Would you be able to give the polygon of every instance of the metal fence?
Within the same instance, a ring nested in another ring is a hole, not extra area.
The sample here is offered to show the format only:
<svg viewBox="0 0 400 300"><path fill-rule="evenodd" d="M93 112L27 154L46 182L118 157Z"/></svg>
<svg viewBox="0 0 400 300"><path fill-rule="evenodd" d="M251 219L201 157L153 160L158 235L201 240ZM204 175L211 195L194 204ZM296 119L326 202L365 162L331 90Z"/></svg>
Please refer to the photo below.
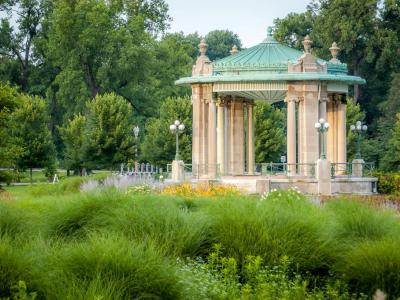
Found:
<svg viewBox="0 0 400 300"><path fill-rule="evenodd" d="M197 179L199 179L206 176L210 178L213 178L218 179L221 177L220 166L219 164L184 164L184 180ZM172 172L172 164L168 164L167 166L167 170L168 178L171 178Z"/></svg>
<svg viewBox="0 0 400 300"><path fill-rule="evenodd" d="M372 176L375 171L375 163L371 162L367 162L357 163L348 162L346 163L332 163L331 166L331 176L332 178L341 177L354 177L353 170L354 166L361 165L359 166L362 171L362 177L367 177Z"/></svg>
<svg viewBox="0 0 400 300"><path fill-rule="evenodd" d="M265 163L261 164L256 164L255 171L256 175L269 176L279 176L277 175L292 176L301 175L313 178L315 177L315 173L316 165L314 164L305 164L299 163L295 164L277 163Z"/></svg>

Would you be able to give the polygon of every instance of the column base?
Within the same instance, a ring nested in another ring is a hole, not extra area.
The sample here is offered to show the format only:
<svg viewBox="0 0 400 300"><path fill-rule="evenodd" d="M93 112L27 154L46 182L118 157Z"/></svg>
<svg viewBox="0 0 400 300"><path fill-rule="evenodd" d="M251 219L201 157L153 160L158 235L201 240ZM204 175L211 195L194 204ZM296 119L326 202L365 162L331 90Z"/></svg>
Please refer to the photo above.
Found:
<svg viewBox="0 0 400 300"><path fill-rule="evenodd" d="M352 176L355 177L363 177L363 166L365 162L363 159L354 159L352 162Z"/></svg>
<svg viewBox="0 0 400 300"><path fill-rule="evenodd" d="M316 165L316 175L318 182L318 194L323 195L331 195L332 193L331 178L331 163L329 160L325 159L318 159Z"/></svg>
<svg viewBox="0 0 400 300"><path fill-rule="evenodd" d="M172 163L172 181L176 182L180 182L184 181L185 177L184 166L184 161L180 160L174 160Z"/></svg>

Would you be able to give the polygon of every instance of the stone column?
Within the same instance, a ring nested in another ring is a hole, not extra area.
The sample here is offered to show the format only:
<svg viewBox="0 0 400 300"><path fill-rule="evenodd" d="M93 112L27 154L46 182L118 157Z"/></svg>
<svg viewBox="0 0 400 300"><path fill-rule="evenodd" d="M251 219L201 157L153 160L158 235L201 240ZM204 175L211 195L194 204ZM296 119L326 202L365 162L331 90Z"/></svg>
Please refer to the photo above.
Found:
<svg viewBox="0 0 400 300"><path fill-rule="evenodd" d="M208 160L209 152L209 112L210 108L209 107L212 100L212 84L203 84L202 87L203 92L202 95L203 102L202 127L202 140L203 138L202 147L203 145L201 163L200 167L201 171L201 175L208 177L208 172L207 168L209 163L209 158Z"/></svg>
<svg viewBox="0 0 400 300"><path fill-rule="evenodd" d="M333 163L337 162L336 155L335 156L336 142L336 110L336 106L333 95L330 95L329 98L327 105L327 121L329 122L330 126L330 127L327 133L327 159Z"/></svg>
<svg viewBox="0 0 400 300"><path fill-rule="evenodd" d="M220 98L218 99L217 106L217 117L218 115L217 122L217 162L218 164L220 169L221 175L225 175L225 104L224 99Z"/></svg>
<svg viewBox="0 0 400 300"><path fill-rule="evenodd" d="M200 136L201 108L201 89L200 85L192 85L192 107L193 111L192 130L192 156L193 174L195 177L199 175L198 173L199 171L198 166L200 162L201 156L201 149L202 149Z"/></svg>
<svg viewBox="0 0 400 300"><path fill-rule="evenodd" d="M339 96L338 103L338 107L337 118L338 122L337 131L337 148L338 146L337 153L338 163L346 163L347 161L347 151L346 130L346 104L341 101L342 96Z"/></svg>
<svg viewBox="0 0 400 300"><path fill-rule="evenodd" d="M216 119L217 115L216 114L216 99L212 98L209 102L208 129L208 173L210 178L215 178L217 174L217 167L216 169L217 161L217 141L216 126L217 128Z"/></svg>
<svg viewBox="0 0 400 300"><path fill-rule="evenodd" d="M286 98L287 106L287 154L288 172L288 176L296 174L296 161L297 163L296 154L296 105L295 98Z"/></svg>
<svg viewBox="0 0 400 300"><path fill-rule="evenodd" d="M229 133L229 171L231 175L234 175L235 171L235 139L234 137L235 133L235 125L236 127L235 120L235 111L237 104L236 102L233 98L230 103L229 126L230 124Z"/></svg>
<svg viewBox="0 0 400 300"><path fill-rule="evenodd" d="M247 171L248 175L254 175L255 162L254 143L254 126L253 121L254 123L253 112L254 102L248 102L247 105L247 119L248 123L247 125L248 129L247 138L247 163L248 169Z"/></svg>
<svg viewBox="0 0 400 300"><path fill-rule="evenodd" d="M306 164L301 173L307 176L311 176L313 171L311 164L315 164L319 157L319 134L315 127L315 123L318 122L319 116L318 82L306 82L304 85L304 100L300 102L300 110L299 119L301 119L301 134L298 138L301 140L300 157L300 163Z"/></svg>
<svg viewBox="0 0 400 300"><path fill-rule="evenodd" d="M233 144L232 142L233 150L233 154L232 158L233 166L233 175L244 175L245 168L244 163L244 140L245 142L244 135L244 104L242 99L235 99L234 107L233 112L233 120L232 124L233 132Z"/></svg>

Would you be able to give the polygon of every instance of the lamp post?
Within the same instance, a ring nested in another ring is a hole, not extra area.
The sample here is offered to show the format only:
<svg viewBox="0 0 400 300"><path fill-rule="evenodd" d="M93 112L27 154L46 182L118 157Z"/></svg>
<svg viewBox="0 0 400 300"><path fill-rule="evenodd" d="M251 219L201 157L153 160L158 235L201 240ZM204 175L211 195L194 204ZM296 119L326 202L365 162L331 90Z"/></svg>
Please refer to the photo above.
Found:
<svg viewBox="0 0 400 300"><path fill-rule="evenodd" d="M175 160L177 161L181 159L180 157L179 150L179 133L181 133L184 131L185 127L185 125L180 123L179 119L174 122L174 124L170 125L170 129L172 133L176 135L176 151Z"/></svg>
<svg viewBox="0 0 400 300"><path fill-rule="evenodd" d="M137 140L139 135L140 129L138 126L135 126L133 130L133 132L135 139L135 173L137 170L136 166L137 162L138 149Z"/></svg>
<svg viewBox="0 0 400 300"><path fill-rule="evenodd" d="M360 146L361 140L361 136L366 132L368 128L367 125L362 125L362 123L361 121L357 121L355 125L351 125L350 128L352 132L354 132L357 138L357 144L356 155L356 159L361 159L361 144Z"/></svg>
<svg viewBox="0 0 400 300"><path fill-rule="evenodd" d="M315 127L317 131L321 134L322 140L321 159L326 159L325 139L325 135L328 130L330 126L330 124L324 119L322 118L318 121L320 122L315 123Z"/></svg>

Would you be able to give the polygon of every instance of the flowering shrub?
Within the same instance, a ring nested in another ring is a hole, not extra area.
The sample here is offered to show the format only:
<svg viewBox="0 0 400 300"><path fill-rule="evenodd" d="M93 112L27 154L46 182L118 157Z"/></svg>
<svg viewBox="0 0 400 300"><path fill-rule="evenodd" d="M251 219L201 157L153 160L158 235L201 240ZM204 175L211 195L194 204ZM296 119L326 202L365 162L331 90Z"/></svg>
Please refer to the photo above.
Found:
<svg viewBox="0 0 400 300"><path fill-rule="evenodd" d="M268 200L273 201L277 201L290 198L288 199L299 200L303 198L303 194L299 191L297 187L293 187L288 190L284 191L275 189L273 189L269 192L264 192L266 193L262 194L260 200L263 201Z"/></svg>
<svg viewBox="0 0 400 300"><path fill-rule="evenodd" d="M154 187L148 184L141 184L143 185L138 185L129 187L127 193L130 194L149 194L153 192L155 190Z"/></svg>
<svg viewBox="0 0 400 300"><path fill-rule="evenodd" d="M190 184L186 183L184 184L172 185L165 188L162 194L169 195L173 195L187 197L218 197L225 196L240 195L241 193L238 187L234 186L220 185L208 185L198 184L194 187Z"/></svg>

